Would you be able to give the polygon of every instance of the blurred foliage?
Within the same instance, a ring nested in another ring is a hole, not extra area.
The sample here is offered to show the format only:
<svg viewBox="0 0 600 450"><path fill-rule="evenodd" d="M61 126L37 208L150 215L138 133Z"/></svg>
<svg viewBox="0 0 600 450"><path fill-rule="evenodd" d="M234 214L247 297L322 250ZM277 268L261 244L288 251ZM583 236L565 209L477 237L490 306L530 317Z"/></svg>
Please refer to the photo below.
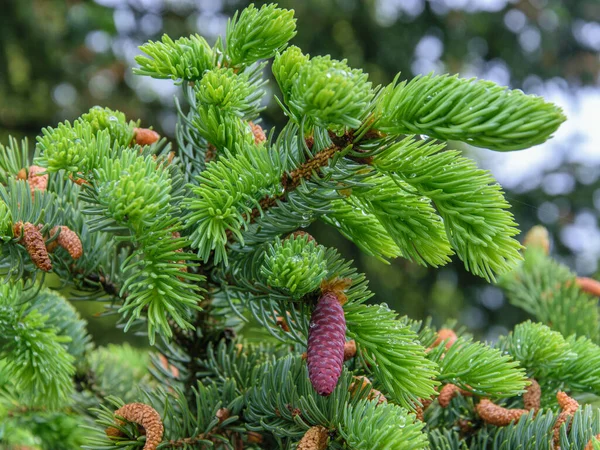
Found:
<svg viewBox="0 0 600 450"><path fill-rule="evenodd" d="M335 58L347 58L349 66L365 68L374 84L390 82L399 71L402 79L433 71L483 77L530 92L539 88L546 79L565 85L567 91L584 86L597 86L600 78L600 2L596 0L325 0L279 0L280 6L295 9L300 32L292 42L311 54L330 54ZM138 45L150 39L158 40L164 32L175 38L198 32L209 37L224 31L229 14L251 2L231 0L3 0L0 18L0 142L7 142L7 135L34 137L42 127L73 118L97 104L124 111L129 119L141 118L143 126L153 126L162 134L173 136L175 127L174 91L168 82L131 76ZM360 270L366 271L374 291L395 308L415 318L432 314L436 323L453 317L478 332L487 329L489 339L502 331L492 325L510 326L523 319L522 313L507 305L499 291L465 272L458 263L436 272L400 260L389 266L362 254L333 231L324 226L310 231L319 242L339 248L347 257L356 259ZM575 232L599 232L597 225L600 208L597 168L559 161L539 182L517 187L507 195L522 231L541 221L550 229L559 258L574 267L579 267L567 234ZM571 177L571 188L561 190L543 189L545 180L557 173ZM274 100L269 102L266 113L266 128L281 125L283 117ZM275 82L269 88L278 94ZM99 326L95 337L103 337Z"/></svg>

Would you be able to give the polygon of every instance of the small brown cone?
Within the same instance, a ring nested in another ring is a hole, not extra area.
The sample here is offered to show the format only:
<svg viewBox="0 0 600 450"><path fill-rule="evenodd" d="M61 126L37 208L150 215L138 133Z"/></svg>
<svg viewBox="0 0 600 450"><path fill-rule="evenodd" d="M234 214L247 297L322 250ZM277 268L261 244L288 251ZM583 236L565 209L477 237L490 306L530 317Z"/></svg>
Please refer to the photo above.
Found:
<svg viewBox="0 0 600 450"><path fill-rule="evenodd" d="M20 237L22 232L22 236L19 241L26 249L29 254L32 261L37 267L43 271L48 272L52 269L52 264L48 254L43 236L37 227L29 222L18 222L13 225L13 235L16 237Z"/></svg>
<svg viewBox="0 0 600 450"><path fill-rule="evenodd" d="M48 245L48 251L52 252L56 247L58 245L65 249L73 259L79 259L83 254L83 248L79 237L76 233L66 226L56 226L51 229L50 236L52 237L56 235L60 229L60 233L57 238L57 239Z"/></svg>
<svg viewBox="0 0 600 450"><path fill-rule="evenodd" d="M523 409L508 409L497 405L493 403L488 399L483 399L476 405L476 410L479 415L486 423L497 426L506 426L514 421L518 421L521 416L528 413L528 411Z"/></svg>
<svg viewBox="0 0 600 450"><path fill-rule="evenodd" d="M266 135L264 131L261 126L250 121L249 124L251 128L254 138L255 144L259 144L262 142L266 141Z"/></svg>
<svg viewBox="0 0 600 450"><path fill-rule="evenodd" d="M327 443L329 436L328 430L322 426L314 426L308 429L300 441L297 446L297 450L325 450L327 447Z"/></svg>
<svg viewBox="0 0 600 450"><path fill-rule="evenodd" d="M136 144L143 146L152 144L156 142L160 139L160 135L156 132L152 130L144 128L134 128L134 137Z"/></svg>
<svg viewBox="0 0 600 450"><path fill-rule="evenodd" d="M47 170L39 166L33 165L29 167L28 174L28 180L31 191L32 198L36 189L42 192L46 191L48 182L48 174L39 175L43 172Z"/></svg>
<svg viewBox="0 0 600 450"><path fill-rule="evenodd" d="M572 416L579 407L579 403L574 399L568 396L565 392L559 391L556 396L560 407L562 411L559 415L553 427L554 433L553 435L555 448L560 448L560 429L563 424L567 421L570 416Z"/></svg>
<svg viewBox="0 0 600 450"><path fill-rule="evenodd" d="M161 442L164 431L164 427L160 416L156 410L150 406L142 403L131 403L125 405L117 410L114 415L125 419L130 422L136 423L144 428L146 437L146 441L143 450L155 450ZM108 436L118 436L118 430L113 427L108 427L105 431ZM122 420L115 418L117 424L122 424ZM116 429L117 434L114 434Z"/></svg>
<svg viewBox="0 0 600 450"><path fill-rule="evenodd" d="M530 410L538 411L541 405L541 388L539 384L535 379L532 378L528 380L531 382L531 385L526 388L526 392L523 394L523 398L524 408L529 411Z"/></svg>

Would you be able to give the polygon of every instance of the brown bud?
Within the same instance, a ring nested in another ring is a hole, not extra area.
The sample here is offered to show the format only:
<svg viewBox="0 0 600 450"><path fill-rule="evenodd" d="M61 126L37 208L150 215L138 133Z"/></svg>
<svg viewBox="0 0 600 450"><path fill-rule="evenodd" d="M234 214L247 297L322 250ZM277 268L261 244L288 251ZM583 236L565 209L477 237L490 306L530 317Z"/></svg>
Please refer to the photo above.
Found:
<svg viewBox="0 0 600 450"><path fill-rule="evenodd" d="M144 128L134 128L134 134L135 142L139 145L143 146L152 144L156 142L160 139L160 135L156 132L152 130Z"/></svg>
<svg viewBox="0 0 600 450"><path fill-rule="evenodd" d="M541 405L541 388L539 384L535 379L532 378L528 380L531 382L531 385L526 388L526 392L523 394L523 398L524 408L527 410L531 410L538 411Z"/></svg>
<svg viewBox="0 0 600 450"><path fill-rule="evenodd" d="M328 430L322 426L314 426L308 429L300 441L297 446L297 450L324 450L327 448L327 444L329 436Z"/></svg>
<svg viewBox="0 0 600 450"><path fill-rule="evenodd" d="M231 412L229 409L225 408L220 408L216 413L216 418L219 420L219 424L226 420L231 416Z"/></svg>
<svg viewBox="0 0 600 450"><path fill-rule="evenodd" d="M179 369L175 366L170 364L166 356L162 354L159 354L159 358L162 366L164 369L169 370L172 375L175 379L179 377Z"/></svg>
<svg viewBox="0 0 600 450"><path fill-rule="evenodd" d="M42 192L46 191L48 182L48 174L39 175L43 172L47 169L39 166L33 165L29 167L28 174L28 180L31 192L32 198L36 189Z"/></svg>
<svg viewBox="0 0 600 450"><path fill-rule="evenodd" d="M60 231L60 233L56 239L48 247L48 251L52 251L56 248L56 244L67 250L67 251L73 259L79 259L83 253L83 248L79 237L76 233L66 226L54 226L50 233L51 237L55 236Z"/></svg>
<svg viewBox="0 0 600 450"><path fill-rule="evenodd" d="M289 325L288 324L284 317L280 316L277 316L276 319L276 323L283 331L288 332L290 331Z"/></svg>
<svg viewBox="0 0 600 450"><path fill-rule="evenodd" d="M341 305L345 304L347 297L344 292L346 290L351 286L352 282L350 278L336 278L331 280L326 280L324 279L321 283L320 287L323 295L330 293L334 294L338 299Z"/></svg>
<svg viewBox="0 0 600 450"><path fill-rule="evenodd" d="M344 345L344 361L346 361L352 358L356 355L357 348L356 346L356 342L353 340L349 340L351 341L347 341Z"/></svg>
<svg viewBox="0 0 600 450"><path fill-rule="evenodd" d="M261 126L257 124L255 124L251 121L249 121L249 124L251 128L252 132L254 136L254 140L256 145L260 144L262 142L266 141L266 136Z"/></svg>
<svg viewBox="0 0 600 450"><path fill-rule="evenodd" d="M548 232L546 228L538 225L531 228L526 235L523 243L525 247L537 247L542 249L547 256L550 250L550 245L549 236Z"/></svg>
<svg viewBox="0 0 600 450"><path fill-rule="evenodd" d="M476 410L479 415L486 423L497 426L506 426L514 421L518 421L521 416L528 413L528 411L523 409L508 409L497 405L493 403L488 399L483 399L476 405Z"/></svg>
<svg viewBox="0 0 600 450"><path fill-rule="evenodd" d="M78 185L89 184L89 182L83 178L81 173L76 174L79 176L75 177L71 174L69 174L69 179Z"/></svg>
<svg viewBox="0 0 600 450"><path fill-rule="evenodd" d="M436 347L446 340L445 348L448 349L455 343L457 339L457 335L453 330L445 328L441 328L437 333L437 337L435 341L430 348Z"/></svg>
<svg viewBox="0 0 600 450"><path fill-rule="evenodd" d="M248 431L250 432L247 432L247 441L250 443L254 443L259 444L263 442L263 437L260 433L252 431Z"/></svg>
<svg viewBox="0 0 600 450"><path fill-rule="evenodd" d="M155 450L161 442L164 431L164 427L160 416L156 410L150 406L142 403L132 403L124 405L113 414L126 420L137 424L144 428L146 437L146 441L143 450ZM110 427L106 429L107 435L114 433L115 427ZM123 424L119 418L115 418L117 424Z"/></svg>
<svg viewBox="0 0 600 450"><path fill-rule="evenodd" d="M21 168L17 174L17 179L22 180L26 180L27 178L27 171L25 168Z"/></svg>
<svg viewBox="0 0 600 450"><path fill-rule="evenodd" d="M52 269L52 264L46 248L44 239L39 229L34 225L29 222L18 222L13 225L13 235L16 237L20 237L19 242L20 244L24 245L32 261L37 267L43 271L48 272Z"/></svg>
<svg viewBox="0 0 600 450"><path fill-rule="evenodd" d="M583 291L591 295L600 297L600 281L591 278L585 277L577 277L576 282L579 288Z"/></svg>

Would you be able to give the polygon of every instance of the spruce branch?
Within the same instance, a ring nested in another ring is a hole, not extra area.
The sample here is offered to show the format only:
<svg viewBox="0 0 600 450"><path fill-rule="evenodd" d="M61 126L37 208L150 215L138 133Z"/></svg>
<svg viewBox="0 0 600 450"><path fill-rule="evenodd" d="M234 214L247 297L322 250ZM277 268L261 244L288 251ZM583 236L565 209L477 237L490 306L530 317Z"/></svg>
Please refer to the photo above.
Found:
<svg viewBox="0 0 600 450"><path fill-rule="evenodd" d="M510 207L504 197L501 189L488 172L477 168L472 160L463 157L457 151L442 151L444 146L430 141L419 141L410 136L390 146L374 157L373 164L377 169L392 176L413 187L418 193L431 199L437 210L443 219L449 241L459 257L464 262L466 269L489 280L495 280L495 275L508 272L521 258L519 253L520 245L513 237L518 233L512 214L506 210Z"/></svg>
<svg viewBox="0 0 600 450"><path fill-rule="evenodd" d="M74 373L73 358L68 352L64 344L70 341L70 337L57 334L57 329L48 323L48 316L42 314L36 309L28 309L23 297L22 284L3 284L0 288L0 359L6 362L5 371L26 405L45 405L49 408L59 408L67 402L73 390L72 376Z"/></svg>
<svg viewBox="0 0 600 450"><path fill-rule="evenodd" d="M236 13L227 25L226 36L225 61L230 67L237 67L251 64L262 59L268 59L284 49L296 33L296 20L293 16L295 11L278 8L273 4L263 5L259 10L252 4L240 13Z"/></svg>
<svg viewBox="0 0 600 450"><path fill-rule="evenodd" d="M600 317L596 298L585 292L577 285L576 276L565 266L560 264L545 254L543 250L537 247L529 247L524 253L525 262L502 278L499 284L506 291L509 301L514 305L522 308L541 322L558 331L564 336L575 334L582 336L586 336L595 341L599 338L598 322Z"/></svg>
<svg viewBox="0 0 600 450"><path fill-rule="evenodd" d="M420 398L429 397L435 393L434 387L438 384L434 379L437 375L436 365L425 358L425 349L419 344L416 334L403 319L398 319L395 312L381 305L372 305L357 304L348 302L344 308L348 330L346 334L356 341L358 351L376 378L382 385L386 394L399 404L408 408L412 408L412 403Z"/></svg>
<svg viewBox="0 0 600 450"><path fill-rule="evenodd" d="M524 389L527 383L523 369L519 368L518 362L514 361L507 355L498 350L479 342L474 342L470 339L461 336L445 353L431 352L427 355L438 363L440 373L437 378L439 381L452 383L477 395L497 397L508 397L520 394ZM477 365L473 365L474 361L477 361Z"/></svg>
<svg viewBox="0 0 600 450"><path fill-rule="evenodd" d="M410 81L398 83L398 77L384 89L378 99L375 127L384 132L395 134L423 134L440 140L458 140L480 147L503 151L524 149L545 142L565 119L561 109L553 104L544 102L542 98L524 94L518 90L510 90L489 81L472 79L462 79L455 76L430 74L425 76L418 76Z"/></svg>
<svg viewBox="0 0 600 450"><path fill-rule="evenodd" d="M181 82L201 79L205 71L217 66L216 55L204 38L196 34L189 37L183 37L174 41L166 33L159 42L150 41L139 48L148 56L139 55L135 58L140 67L134 69L134 74L162 79L167 78Z"/></svg>

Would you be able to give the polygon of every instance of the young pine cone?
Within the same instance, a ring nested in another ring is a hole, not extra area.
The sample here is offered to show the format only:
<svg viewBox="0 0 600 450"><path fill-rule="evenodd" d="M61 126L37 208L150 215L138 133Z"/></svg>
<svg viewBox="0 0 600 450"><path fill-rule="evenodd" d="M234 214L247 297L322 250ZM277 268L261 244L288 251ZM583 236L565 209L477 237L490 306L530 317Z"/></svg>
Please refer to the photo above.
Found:
<svg viewBox="0 0 600 450"><path fill-rule="evenodd" d="M22 236L19 241L19 243L23 244L29 254L32 261L37 267L43 271L48 272L52 269L52 264L48 254L43 236L37 227L29 222L18 222L13 225L13 234L16 238Z"/></svg>
<svg viewBox="0 0 600 450"><path fill-rule="evenodd" d="M125 405L117 410L113 415L121 417L130 422L136 423L144 428L146 437L146 441L143 450L155 450L161 442L164 431L164 427L160 416L157 411L150 406L142 403L131 403ZM119 430L113 427L109 427L105 431L108 437L120 436ZM117 423L121 425L123 421L116 419Z"/></svg>
<svg viewBox="0 0 600 450"><path fill-rule="evenodd" d="M54 226L50 232L50 236L55 236L60 231L60 233L55 241L49 244L48 251L52 252L57 246L63 247L70 255L73 259L77 259L81 257L83 253L83 248L79 237L76 233L66 226Z"/></svg>
<svg viewBox="0 0 600 450"><path fill-rule="evenodd" d="M321 395L327 396L332 393L338 381L343 367L346 326L344 312L336 295L329 291L321 296L311 318L308 339L307 357L309 378L315 390Z"/></svg>
<svg viewBox="0 0 600 450"><path fill-rule="evenodd" d="M297 450L325 450L327 447L328 436L328 431L325 427L321 426L314 426L308 429L300 441L297 446Z"/></svg>

